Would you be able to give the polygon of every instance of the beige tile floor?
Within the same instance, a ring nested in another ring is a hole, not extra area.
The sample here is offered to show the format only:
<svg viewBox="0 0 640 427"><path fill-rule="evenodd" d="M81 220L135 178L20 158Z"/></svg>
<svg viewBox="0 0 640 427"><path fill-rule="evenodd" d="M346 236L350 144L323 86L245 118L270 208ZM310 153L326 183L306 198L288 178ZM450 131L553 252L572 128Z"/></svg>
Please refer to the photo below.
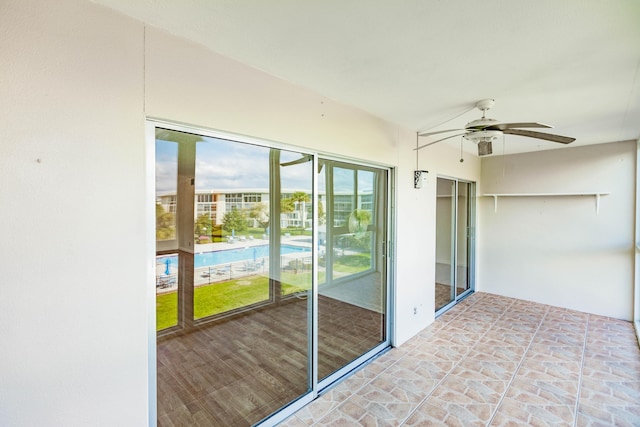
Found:
<svg viewBox="0 0 640 427"><path fill-rule="evenodd" d="M476 293L460 303L407 343L382 355L283 422L281 426L454 426L640 426L640 351L633 327L630 322L484 293Z"/></svg>

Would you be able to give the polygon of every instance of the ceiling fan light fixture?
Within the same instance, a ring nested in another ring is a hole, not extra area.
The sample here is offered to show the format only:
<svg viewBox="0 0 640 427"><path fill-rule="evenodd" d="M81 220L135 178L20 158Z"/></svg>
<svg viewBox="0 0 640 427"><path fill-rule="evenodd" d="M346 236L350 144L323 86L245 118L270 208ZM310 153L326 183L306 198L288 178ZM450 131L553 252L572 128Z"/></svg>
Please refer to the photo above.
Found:
<svg viewBox="0 0 640 427"><path fill-rule="evenodd" d="M478 141L478 155L481 156L492 154L492 140L490 139L486 139L488 140L484 140Z"/></svg>
<svg viewBox="0 0 640 427"><path fill-rule="evenodd" d="M480 131L475 131L469 134L464 135L464 138L478 145L478 155L481 156L492 154L492 141L502 135L503 135L503 132L499 130L484 130Z"/></svg>

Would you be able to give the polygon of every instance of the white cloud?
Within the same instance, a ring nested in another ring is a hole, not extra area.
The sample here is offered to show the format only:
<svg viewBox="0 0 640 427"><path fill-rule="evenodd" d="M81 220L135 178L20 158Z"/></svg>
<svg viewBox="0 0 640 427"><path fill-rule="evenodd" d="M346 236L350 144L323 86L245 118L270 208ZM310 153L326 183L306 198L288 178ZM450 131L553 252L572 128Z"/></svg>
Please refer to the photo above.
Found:
<svg viewBox="0 0 640 427"><path fill-rule="evenodd" d="M246 143L204 137L196 146L196 190L208 189L221 190L246 189L269 189L269 160L270 148ZM158 192L175 191L177 179L177 143L160 140L156 142L156 187ZM287 166L281 168L282 189L300 190L311 193L312 185L313 163L311 161ZM356 182L354 170L338 166L334 171L334 191L353 191ZM373 189L374 173L362 170L358 172L357 183L360 192L368 192ZM291 151L280 150L280 163L290 162L302 158L303 154ZM324 182L321 178L321 187L324 187Z"/></svg>
<svg viewBox="0 0 640 427"><path fill-rule="evenodd" d="M244 188L269 189L269 160L270 148L255 145L204 137L196 146L196 190L206 189L229 190ZM177 143L168 141L156 140L156 192L176 191L177 179ZM281 168L282 189L286 188L306 190L310 193L312 186L312 178L311 174L312 162L308 162ZM285 162L298 159L303 155L299 153L281 150L281 162Z"/></svg>

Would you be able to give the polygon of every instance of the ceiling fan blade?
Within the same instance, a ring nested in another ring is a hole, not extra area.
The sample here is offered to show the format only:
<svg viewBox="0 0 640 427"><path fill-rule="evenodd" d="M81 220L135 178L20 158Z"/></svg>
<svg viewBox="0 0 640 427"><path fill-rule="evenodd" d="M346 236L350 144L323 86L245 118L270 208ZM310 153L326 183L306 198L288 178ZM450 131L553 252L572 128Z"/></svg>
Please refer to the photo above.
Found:
<svg viewBox="0 0 640 427"><path fill-rule="evenodd" d="M157 128L155 133L156 135L156 139L180 143L192 143L204 141L204 139L198 135L190 133L180 131L176 131L167 129Z"/></svg>
<svg viewBox="0 0 640 427"><path fill-rule="evenodd" d="M292 161L281 163L280 166L284 167L299 164L308 162L312 160L312 156L310 155L304 155L300 158Z"/></svg>
<svg viewBox="0 0 640 427"><path fill-rule="evenodd" d="M447 129L449 130L444 130L432 132L426 132L418 133L418 136L428 136L443 133L458 131L465 131L465 129Z"/></svg>
<svg viewBox="0 0 640 427"><path fill-rule="evenodd" d="M445 140L459 136L464 135L466 132L458 134L455 135L451 135L446 137L420 146L414 149L414 151L416 151L429 146Z"/></svg>
<svg viewBox="0 0 640 427"><path fill-rule="evenodd" d="M568 144L576 140L575 138L545 133L533 131L518 129L507 129L503 130L503 134L510 134L540 139L546 140L559 143Z"/></svg>
<svg viewBox="0 0 640 427"><path fill-rule="evenodd" d="M552 126L536 122L522 122L520 123L500 123L487 126L484 130L503 130L515 128L552 128Z"/></svg>

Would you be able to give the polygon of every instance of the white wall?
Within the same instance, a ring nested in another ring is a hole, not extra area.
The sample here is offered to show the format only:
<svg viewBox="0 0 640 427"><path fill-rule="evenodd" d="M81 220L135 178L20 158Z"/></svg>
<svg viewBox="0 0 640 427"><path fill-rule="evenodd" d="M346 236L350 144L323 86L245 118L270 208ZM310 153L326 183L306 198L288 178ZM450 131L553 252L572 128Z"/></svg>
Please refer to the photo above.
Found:
<svg viewBox="0 0 640 427"><path fill-rule="evenodd" d="M301 87L295 86L209 51L198 45L186 42L162 31L152 28L146 28L146 114L150 116L236 133L352 157L390 164L397 162L399 144L397 127L353 108L340 104Z"/></svg>
<svg viewBox="0 0 640 427"><path fill-rule="evenodd" d="M0 8L0 207L0 426L145 425L147 416L147 314L145 209L142 27L133 21L82 1L1 1Z"/></svg>
<svg viewBox="0 0 640 427"><path fill-rule="evenodd" d="M428 184L421 189L413 189L413 171L416 167L415 152L409 150L415 146L415 134L406 134L406 140L413 138L413 147L404 148L405 153L399 159L397 219L397 239L396 268L397 280L396 313L398 321L396 329L396 341L398 345L417 333L434 320L435 299L436 219L436 185L438 176L455 177L471 181L478 181L480 174L480 158L466 155L464 163L459 163L460 151L445 144L431 145L418 153L418 170L428 170ZM413 308L417 308L417 315L413 314Z"/></svg>
<svg viewBox="0 0 640 427"><path fill-rule="evenodd" d="M264 74L91 3L83 0L6 0L0 3L0 151L0 237L1 280L0 291L0 426L46 425L51 426L140 426L149 423L149 370L153 374L153 350L149 354L148 341L154 337L152 283L154 236L147 229L154 218L146 186L153 184L153 171L146 169L145 117L154 117L263 138L396 167L396 289L395 344L400 344L433 321L435 175L439 173L477 180L480 161L471 159L461 167L456 152L442 145L421 151L419 169L428 169L432 178L424 190L413 189L415 133Z"/></svg>
<svg viewBox="0 0 640 427"><path fill-rule="evenodd" d="M493 199L486 197L479 199L480 215L479 290L628 320L632 317L634 237L635 160L636 152L634 141L487 158L482 161L482 187L479 193L545 193L608 192L612 193L601 198L598 214L594 196L500 198L495 213Z"/></svg>

